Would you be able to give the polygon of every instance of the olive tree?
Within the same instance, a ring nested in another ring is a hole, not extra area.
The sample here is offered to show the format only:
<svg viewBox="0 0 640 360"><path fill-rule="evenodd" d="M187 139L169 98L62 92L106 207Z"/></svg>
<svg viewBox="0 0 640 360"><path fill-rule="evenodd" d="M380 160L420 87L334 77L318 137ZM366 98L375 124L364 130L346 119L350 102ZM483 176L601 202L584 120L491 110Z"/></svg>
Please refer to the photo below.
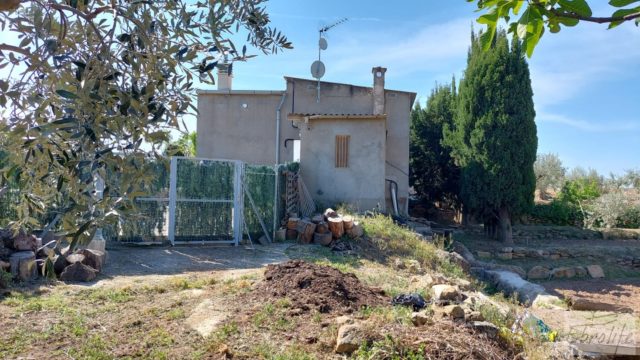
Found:
<svg viewBox="0 0 640 360"><path fill-rule="evenodd" d="M270 26L263 0L165 0L155 1L133 0L26 0L0 2L0 25L3 35L0 45L0 67L10 75L0 81L0 109L3 119L0 126L12 158L0 171L2 178L17 183L21 191L18 217L13 225L25 227L42 225L38 215L44 212L55 213L72 246L90 240L99 226L123 214L132 200L143 193L145 186L150 180L143 164L150 158L157 155L168 134L167 130L178 128L183 115L197 111L194 105L194 82L213 83L212 73L220 60L239 61L248 59L247 45L266 54L292 47L287 39ZM102 201L93 196L98 177L106 182Z"/></svg>

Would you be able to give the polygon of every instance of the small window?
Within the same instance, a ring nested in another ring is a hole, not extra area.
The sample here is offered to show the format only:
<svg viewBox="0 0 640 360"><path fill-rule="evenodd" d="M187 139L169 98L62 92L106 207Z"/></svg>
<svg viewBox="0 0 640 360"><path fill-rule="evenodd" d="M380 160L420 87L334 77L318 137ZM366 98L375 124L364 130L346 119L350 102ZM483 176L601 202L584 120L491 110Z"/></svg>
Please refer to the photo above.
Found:
<svg viewBox="0 0 640 360"><path fill-rule="evenodd" d="M348 168L349 147L349 143L350 135L336 135L336 147L335 168Z"/></svg>

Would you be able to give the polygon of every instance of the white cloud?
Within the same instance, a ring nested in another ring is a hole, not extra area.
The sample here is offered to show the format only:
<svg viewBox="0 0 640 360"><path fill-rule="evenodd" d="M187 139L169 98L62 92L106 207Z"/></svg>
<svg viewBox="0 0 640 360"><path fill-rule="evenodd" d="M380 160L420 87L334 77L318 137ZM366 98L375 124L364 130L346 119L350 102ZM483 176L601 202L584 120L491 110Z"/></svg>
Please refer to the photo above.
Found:
<svg viewBox="0 0 640 360"><path fill-rule="evenodd" d="M640 131L640 121L611 121L607 120L600 123L596 123L579 119L572 118L564 115L559 114L545 113L538 113L536 120L539 122L546 122L560 124L576 129L588 132L619 132Z"/></svg>
<svg viewBox="0 0 640 360"><path fill-rule="evenodd" d="M622 77L627 69L640 63L640 31L631 24L626 24L610 31L601 25L585 24L581 23L578 27L565 29L560 34L546 34L541 41L530 62L532 81L536 105L540 109L544 109L549 106L561 104L578 96L586 89L592 89L598 86L599 82Z"/></svg>

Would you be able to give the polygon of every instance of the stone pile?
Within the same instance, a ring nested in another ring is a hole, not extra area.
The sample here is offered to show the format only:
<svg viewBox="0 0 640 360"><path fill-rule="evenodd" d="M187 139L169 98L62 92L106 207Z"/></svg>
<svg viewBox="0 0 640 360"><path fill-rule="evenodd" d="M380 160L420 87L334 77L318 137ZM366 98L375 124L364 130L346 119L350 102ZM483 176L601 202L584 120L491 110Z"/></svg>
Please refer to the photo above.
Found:
<svg viewBox="0 0 640 360"><path fill-rule="evenodd" d="M640 257L626 256L624 256L616 261L619 265L633 268L638 269L640 269Z"/></svg>
<svg viewBox="0 0 640 360"><path fill-rule="evenodd" d="M572 252L568 249L564 248L543 249L537 249L521 247L504 247L494 254L488 251L476 251L477 258L488 259L495 257L502 260L509 260L530 258L533 259L547 259L556 260L580 257L584 256L584 254Z"/></svg>
<svg viewBox="0 0 640 360"><path fill-rule="evenodd" d="M586 267L581 266L569 267L565 266L561 267L551 268L543 266L533 266L527 273L527 278L531 280L565 279L578 277L578 278L590 276L592 278L604 278L604 272L600 265L590 265Z"/></svg>
<svg viewBox="0 0 640 360"><path fill-rule="evenodd" d="M0 270L9 273L11 277L19 281L26 281L33 280L43 273L43 269L48 261L56 276L63 281L92 281L102 269L105 263L106 253L100 250L80 249L70 253L68 247L61 250L56 247L58 241L49 237L49 241L43 245L42 239L32 234L28 234L23 231L15 233L11 230L0 230Z"/></svg>

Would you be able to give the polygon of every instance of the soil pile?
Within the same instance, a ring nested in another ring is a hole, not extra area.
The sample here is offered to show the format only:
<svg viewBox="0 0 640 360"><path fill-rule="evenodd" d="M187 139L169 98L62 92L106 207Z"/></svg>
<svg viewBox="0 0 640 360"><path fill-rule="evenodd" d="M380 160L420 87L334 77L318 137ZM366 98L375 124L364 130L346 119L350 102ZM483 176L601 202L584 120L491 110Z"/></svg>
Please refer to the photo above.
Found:
<svg viewBox="0 0 640 360"><path fill-rule="evenodd" d="M264 281L258 286L257 295L275 299L286 297L292 301L292 308L299 308L306 312L316 310L322 313L351 313L367 306L374 306L388 303L388 299L381 290L370 288L361 283L355 275L343 273L333 267L317 265L300 260L292 260L281 264L269 265L265 273Z"/></svg>

